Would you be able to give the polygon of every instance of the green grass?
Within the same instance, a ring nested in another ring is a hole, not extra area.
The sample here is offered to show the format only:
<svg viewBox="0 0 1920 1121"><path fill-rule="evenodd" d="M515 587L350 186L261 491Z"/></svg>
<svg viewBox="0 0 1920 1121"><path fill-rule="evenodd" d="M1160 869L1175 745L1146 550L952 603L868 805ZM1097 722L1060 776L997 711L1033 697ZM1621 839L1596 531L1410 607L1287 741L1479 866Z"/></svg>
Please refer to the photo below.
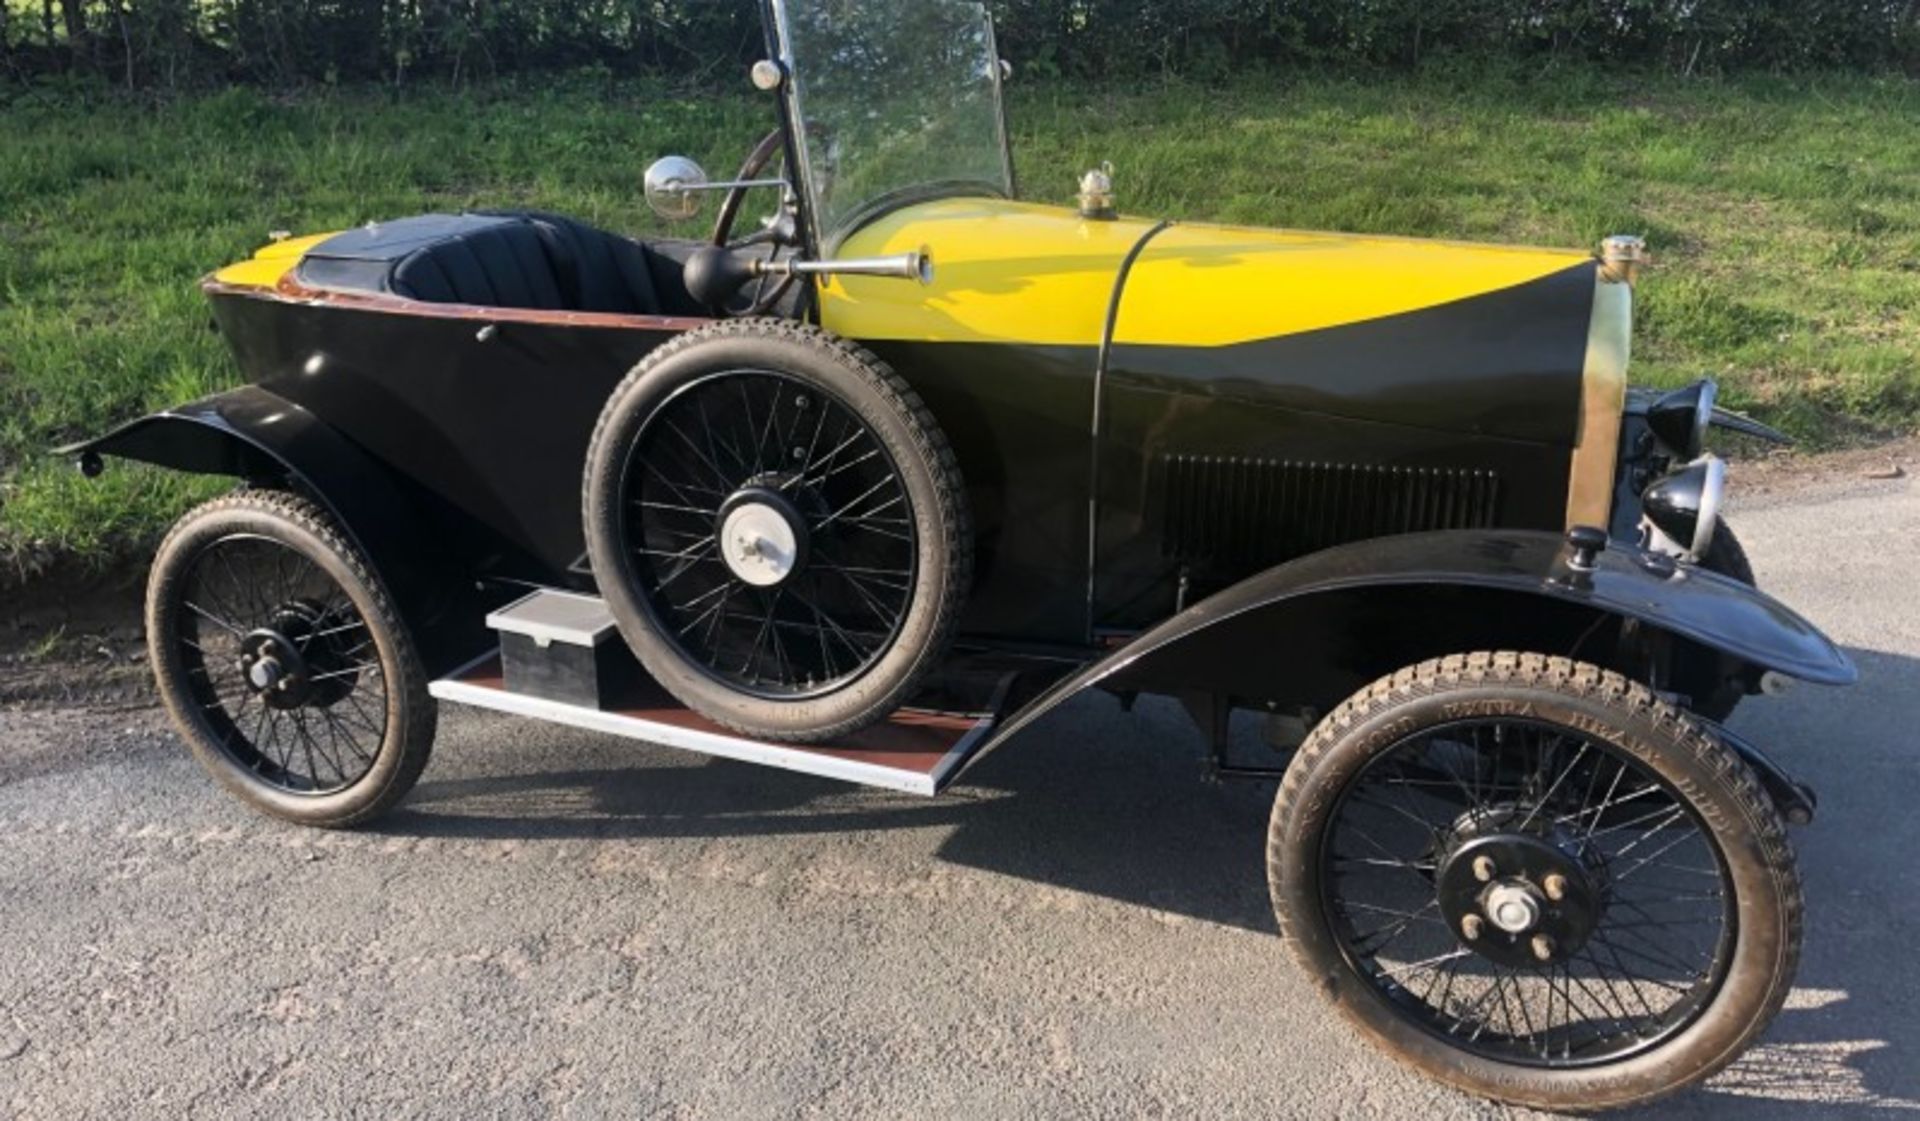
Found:
<svg viewBox="0 0 1920 1121"><path fill-rule="evenodd" d="M1112 91L1016 84L1013 129L1025 195L1065 202L1082 167L1112 159L1128 211L1252 223L1587 247L1612 231L1648 234L1661 265L1643 287L1636 380L1670 385L1707 372L1723 378L1731 400L1823 446L1913 430L1920 421L1920 128L1920 82L1858 77L1692 83L1627 80L1576 70L1521 78L1494 72L1355 79L1252 77L1222 91L1178 86ZM0 562L14 574L55 563L102 563L145 547L208 484L124 467L91 484L40 453L51 445L231 384L234 375L194 284L205 271L251 252L274 228L310 232L436 208L531 204L632 231L658 230L638 195L639 172L655 154L685 150L720 173L768 126L767 106L742 93L703 98L585 79L458 91L320 92L282 98L240 90L157 104L70 91L17 94L0 112Z"/></svg>

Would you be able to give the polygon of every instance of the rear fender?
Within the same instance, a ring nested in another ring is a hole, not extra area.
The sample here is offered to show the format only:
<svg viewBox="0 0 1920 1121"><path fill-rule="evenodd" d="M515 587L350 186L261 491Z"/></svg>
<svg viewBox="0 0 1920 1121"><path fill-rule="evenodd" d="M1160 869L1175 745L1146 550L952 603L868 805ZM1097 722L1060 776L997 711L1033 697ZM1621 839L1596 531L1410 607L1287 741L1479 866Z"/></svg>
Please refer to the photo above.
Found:
<svg viewBox="0 0 1920 1121"><path fill-rule="evenodd" d="M1209 598L1060 682L1002 724L981 756L1086 689L1218 698L1242 706L1326 712L1368 683L1395 670L1436 656L1497 648L1562 655L1608 664L1624 628L1637 625L1734 658L1753 667L1821 685L1848 685L1858 678L1850 658L1819 630L1776 600L1737 581L1620 546L1608 547L1584 573L1569 566L1561 537L1536 531L1445 531L1376 539L1325 551L1267 571Z"/></svg>
<svg viewBox="0 0 1920 1121"><path fill-rule="evenodd" d="M429 669L438 671L471 654L479 637L450 634L447 623L469 613L451 611L469 585L424 529L424 522L389 472L357 445L304 408L258 386L247 386L135 420L101 437L58 449L58 453L74 457L87 475L97 475L108 457L137 461L189 473L228 476L257 485L295 490L325 507L378 573Z"/></svg>

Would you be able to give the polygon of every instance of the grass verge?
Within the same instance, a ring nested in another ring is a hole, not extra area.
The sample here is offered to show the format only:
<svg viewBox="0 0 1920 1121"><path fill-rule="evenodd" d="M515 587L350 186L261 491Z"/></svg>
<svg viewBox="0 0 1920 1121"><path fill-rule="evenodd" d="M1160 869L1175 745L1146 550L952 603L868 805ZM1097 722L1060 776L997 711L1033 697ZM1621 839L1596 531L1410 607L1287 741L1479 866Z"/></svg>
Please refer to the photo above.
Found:
<svg viewBox="0 0 1920 1121"><path fill-rule="evenodd" d="M1439 72L1405 77L1266 76L1215 89L1176 85L1123 91L1015 83L1012 125L1024 195L1065 202L1080 168L1112 159L1128 211L1272 225L1587 247L1612 231L1647 233L1662 265L1644 285L1635 379L1669 385L1709 372L1723 379L1730 399L1822 447L1911 430L1920 422L1920 129L1920 82L1856 76L1679 83L1576 70L1541 74ZM67 89L0 93L0 566L0 582L59 563L103 564L143 549L208 483L123 467L90 484L42 454L52 445L229 385L235 374L207 321L196 278L255 249L269 230L319 231L436 208L533 205L634 232L658 230L637 192L638 173L654 155L679 150L726 170L771 123L766 105L744 94L697 95L583 78L462 90L318 91L283 97L246 89L152 104Z"/></svg>

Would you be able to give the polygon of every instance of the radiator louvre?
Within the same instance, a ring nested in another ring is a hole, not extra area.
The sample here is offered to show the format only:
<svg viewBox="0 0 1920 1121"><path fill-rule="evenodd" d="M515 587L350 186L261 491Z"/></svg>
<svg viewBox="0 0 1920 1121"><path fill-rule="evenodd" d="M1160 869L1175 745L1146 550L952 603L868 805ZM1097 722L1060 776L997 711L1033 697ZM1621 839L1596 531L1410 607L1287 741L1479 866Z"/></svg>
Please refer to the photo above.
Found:
<svg viewBox="0 0 1920 1121"><path fill-rule="evenodd" d="M1484 528L1497 524L1501 488L1499 477L1490 471L1316 463L1258 459L1174 455L1163 457L1163 552L1168 558L1218 568L1246 569L1263 567L1343 543L1379 536L1444 529Z"/></svg>

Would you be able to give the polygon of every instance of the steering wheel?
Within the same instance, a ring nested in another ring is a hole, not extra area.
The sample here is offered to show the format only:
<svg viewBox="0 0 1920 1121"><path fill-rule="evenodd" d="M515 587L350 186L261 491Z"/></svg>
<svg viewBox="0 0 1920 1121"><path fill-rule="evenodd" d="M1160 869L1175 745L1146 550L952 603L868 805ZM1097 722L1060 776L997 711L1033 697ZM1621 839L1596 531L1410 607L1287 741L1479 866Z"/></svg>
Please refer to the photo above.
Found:
<svg viewBox="0 0 1920 1121"><path fill-rule="evenodd" d="M710 240L713 246L731 252L744 252L762 245L767 246L766 263L772 263L778 256L783 245L772 229L762 229L735 240L733 232L749 188L737 186L729 190L717 215ZM750 295L743 291L735 300L744 299L745 303L730 302L719 310L730 316L747 317L763 315L785 298L798 277L761 274L753 284ZM776 129L759 142L742 165L736 179L743 182L760 178L783 149L784 133Z"/></svg>

